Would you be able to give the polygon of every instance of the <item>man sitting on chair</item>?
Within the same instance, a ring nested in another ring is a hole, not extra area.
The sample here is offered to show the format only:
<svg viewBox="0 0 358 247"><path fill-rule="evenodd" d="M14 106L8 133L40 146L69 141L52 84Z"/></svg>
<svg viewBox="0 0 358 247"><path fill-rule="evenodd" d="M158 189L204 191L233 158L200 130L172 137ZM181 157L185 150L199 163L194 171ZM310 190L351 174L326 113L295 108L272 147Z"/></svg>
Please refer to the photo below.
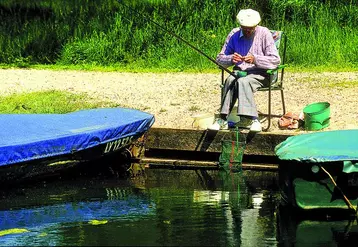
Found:
<svg viewBox="0 0 358 247"><path fill-rule="evenodd" d="M233 72L238 75L238 79L231 75L225 80L221 101L220 116L209 129L213 130L228 129L227 118L238 98L238 102L237 115L242 119L246 117L251 120L251 124L250 131L257 132L262 131L261 124L258 119L258 114L254 98L254 93L261 87L269 85L269 76L266 72L267 69L275 69L280 63L280 57L274 43L273 37L268 28L258 25L261 20L260 14L256 11L251 9L244 9L239 11L237 18L240 28L234 28L228 35L220 53L217 56L216 61L225 68L233 66Z"/></svg>

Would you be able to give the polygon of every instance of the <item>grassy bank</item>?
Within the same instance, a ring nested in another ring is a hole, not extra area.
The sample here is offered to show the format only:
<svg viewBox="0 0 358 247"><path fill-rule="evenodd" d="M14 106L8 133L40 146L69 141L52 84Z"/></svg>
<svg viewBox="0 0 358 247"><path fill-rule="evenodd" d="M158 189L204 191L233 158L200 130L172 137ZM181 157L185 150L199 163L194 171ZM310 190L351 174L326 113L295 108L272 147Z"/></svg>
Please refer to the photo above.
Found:
<svg viewBox="0 0 358 247"><path fill-rule="evenodd" d="M150 67L123 66L119 65L114 65L106 66L86 64L82 65L73 65L62 65L56 64L52 65L46 64L22 64L21 66L14 64L0 64L0 69L11 69L15 68L30 69L41 69L58 71L59 70L86 71L109 72L118 72L141 73L174 73L178 72L191 73L211 73L216 74L221 73L219 68L215 67L202 68L192 67L187 67L181 70L180 71L174 68ZM290 64L286 64L288 65L285 69L286 72L294 73L317 72L358 72L358 66L341 66L329 65L303 66Z"/></svg>
<svg viewBox="0 0 358 247"><path fill-rule="evenodd" d="M51 91L46 91L29 93L15 94L9 96L5 96L0 97L0 114L23 113L66 113L84 109L100 108L105 107L115 107L116 105L112 103L100 101L91 97L86 94L75 94L67 92L53 90Z"/></svg>
<svg viewBox="0 0 358 247"><path fill-rule="evenodd" d="M85 0L67 0L63 1L49 0L32 1L18 0L3 0L0 4L0 19L3 25L0 26L0 46L3 51L0 55L0 63L6 66L28 67L50 65L52 69L61 68L96 70L145 71L215 71L217 66L185 44L179 41L153 23L157 23L188 41L211 57L215 58L230 30L237 25L235 18L239 9L250 7L259 10L263 19L261 24L272 29L284 30L288 37L287 62L293 70L340 70L351 71L358 67L358 6L355 0L328 0L323 2L318 0L277 0L237 1L205 0L201 1L171 0L122 1L106 0L100 2Z"/></svg>

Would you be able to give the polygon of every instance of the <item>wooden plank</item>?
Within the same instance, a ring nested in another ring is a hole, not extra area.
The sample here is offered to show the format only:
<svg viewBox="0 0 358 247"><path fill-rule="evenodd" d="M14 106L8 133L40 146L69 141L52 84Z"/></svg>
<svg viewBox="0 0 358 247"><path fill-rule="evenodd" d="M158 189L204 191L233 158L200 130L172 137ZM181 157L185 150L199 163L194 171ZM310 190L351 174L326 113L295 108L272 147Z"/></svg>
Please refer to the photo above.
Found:
<svg viewBox="0 0 358 247"><path fill-rule="evenodd" d="M147 164L149 168L167 168L180 169L184 168L201 169L218 169L218 162L212 161L205 161L185 160L173 159L151 158L141 158L134 161L141 164ZM278 170L278 164L272 164L250 163L243 163L242 166L243 169L252 170L267 170L274 171Z"/></svg>

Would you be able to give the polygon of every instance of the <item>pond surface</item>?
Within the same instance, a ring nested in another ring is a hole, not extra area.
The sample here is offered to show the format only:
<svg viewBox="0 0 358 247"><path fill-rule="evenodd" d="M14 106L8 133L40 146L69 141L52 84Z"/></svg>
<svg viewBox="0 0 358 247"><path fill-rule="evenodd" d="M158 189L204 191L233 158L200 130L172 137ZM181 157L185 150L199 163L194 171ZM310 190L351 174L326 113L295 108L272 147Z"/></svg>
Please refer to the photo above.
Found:
<svg viewBox="0 0 358 247"><path fill-rule="evenodd" d="M241 173L230 173L206 170L138 169L131 178L121 178L114 176L82 176L74 179L40 182L1 191L0 210L0 246L37 246L41 245L64 246L107 246L256 246L352 246L357 239L356 225L345 221L297 221L290 211L278 210L278 193L276 173L245 171Z"/></svg>

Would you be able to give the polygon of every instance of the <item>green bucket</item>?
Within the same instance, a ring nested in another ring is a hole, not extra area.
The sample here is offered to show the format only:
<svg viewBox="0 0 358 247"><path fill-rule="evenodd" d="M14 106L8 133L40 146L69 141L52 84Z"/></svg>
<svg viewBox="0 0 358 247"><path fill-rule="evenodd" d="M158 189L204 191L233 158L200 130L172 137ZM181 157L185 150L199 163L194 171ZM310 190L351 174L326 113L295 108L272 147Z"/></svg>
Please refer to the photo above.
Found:
<svg viewBox="0 0 358 247"><path fill-rule="evenodd" d="M309 131L314 130L319 130L328 127L330 123L330 104L327 102L316 102L318 103L313 103L308 105L303 109L305 125L305 129Z"/></svg>

